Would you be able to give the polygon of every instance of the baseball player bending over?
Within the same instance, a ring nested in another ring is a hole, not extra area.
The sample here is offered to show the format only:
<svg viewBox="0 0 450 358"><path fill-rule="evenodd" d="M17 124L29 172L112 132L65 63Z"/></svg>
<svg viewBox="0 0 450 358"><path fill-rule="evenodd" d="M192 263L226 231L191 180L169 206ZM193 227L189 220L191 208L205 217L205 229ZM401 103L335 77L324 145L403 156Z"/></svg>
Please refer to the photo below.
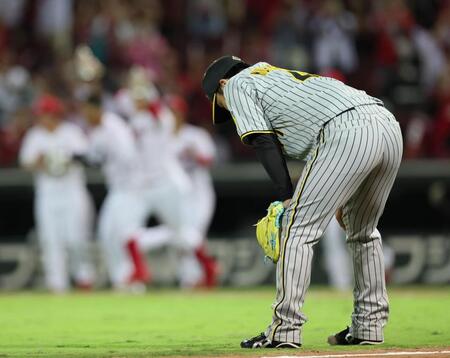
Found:
<svg viewBox="0 0 450 358"><path fill-rule="evenodd" d="M302 342L301 334L303 325L307 319L301 310L310 280L313 248L335 213L345 230L353 261L355 285L354 290L354 308L351 318L351 326L328 338L328 343L340 345L377 344L384 342L383 330L388 318L388 300L385 286L383 254L380 234L376 227L395 179L402 157L402 137L399 124L379 99L370 96L335 79L279 68L263 62L250 65L233 56L227 56L214 61L205 72L202 85L207 96L212 101L213 121L218 123L233 119L242 141L254 148L259 159L277 188L280 201L271 204L268 215L261 223L280 223L281 233L278 239L276 233L265 241L258 239L277 266L277 292L271 323L265 332L241 343L241 348L299 348ZM284 156L307 161L305 168L295 190L293 190Z"/></svg>
<svg viewBox="0 0 450 358"><path fill-rule="evenodd" d="M37 118L37 123L29 130L24 139L19 156L19 161L23 167L33 172L35 185L35 217L38 237L42 254L43 263L46 285L50 290L57 293L66 291L69 287L69 279L71 274L80 288L89 288L93 282L93 268L88 256L88 241L91 236L93 208L92 203L86 187L85 173L81 165L73 160L76 156L84 154L87 150L87 140L79 127L63 120L63 105L59 99L50 95L43 95L37 101L34 108L34 112Z"/></svg>

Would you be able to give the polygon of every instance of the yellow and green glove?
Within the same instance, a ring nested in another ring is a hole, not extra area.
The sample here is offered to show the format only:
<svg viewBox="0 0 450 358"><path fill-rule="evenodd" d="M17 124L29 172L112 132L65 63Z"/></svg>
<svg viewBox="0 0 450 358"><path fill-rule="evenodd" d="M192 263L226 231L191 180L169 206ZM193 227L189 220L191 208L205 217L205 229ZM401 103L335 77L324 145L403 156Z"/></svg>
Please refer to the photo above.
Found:
<svg viewBox="0 0 450 358"><path fill-rule="evenodd" d="M256 234L258 242L264 252L266 257L275 263L279 260L280 252L281 219L285 209L281 201L276 201L271 203L267 210L267 215L258 221L256 225Z"/></svg>

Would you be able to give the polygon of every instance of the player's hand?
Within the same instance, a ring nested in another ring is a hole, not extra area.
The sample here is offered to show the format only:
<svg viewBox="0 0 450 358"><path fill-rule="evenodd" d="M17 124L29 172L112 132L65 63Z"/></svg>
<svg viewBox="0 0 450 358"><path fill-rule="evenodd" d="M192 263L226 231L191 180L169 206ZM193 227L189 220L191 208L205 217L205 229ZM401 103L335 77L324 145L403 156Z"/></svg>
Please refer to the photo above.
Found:
<svg viewBox="0 0 450 358"><path fill-rule="evenodd" d="M40 170L44 170L45 168L45 155L41 153L37 158L33 166L34 168L32 169Z"/></svg>
<svg viewBox="0 0 450 358"><path fill-rule="evenodd" d="M290 205L291 199L286 199L288 200L283 201L283 203L282 203L284 208L286 208Z"/></svg>
<svg viewBox="0 0 450 358"><path fill-rule="evenodd" d="M343 221L343 216L342 218L343 214L342 207L337 210L335 215L336 219L341 227L345 230L345 225Z"/></svg>
<svg viewBox="0 0 450 358"><path fill-rule="evenodd" d="M52 176L58 177L64 175L68 171L72 158L70 154L63 152L65 151L55 149L47 153L44 157L45 169L48 174Z"/></svg>

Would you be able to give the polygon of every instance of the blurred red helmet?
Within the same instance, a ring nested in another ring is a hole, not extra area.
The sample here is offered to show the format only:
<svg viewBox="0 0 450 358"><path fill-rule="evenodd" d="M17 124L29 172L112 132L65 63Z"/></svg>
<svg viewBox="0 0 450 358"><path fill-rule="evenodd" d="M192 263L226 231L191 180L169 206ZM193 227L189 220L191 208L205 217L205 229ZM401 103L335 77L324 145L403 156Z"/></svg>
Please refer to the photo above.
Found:
<svg viewBox="0 0 450 358"><path fill-rule="evenodd" d="M35 103L33 109L34 114L38 116L40 115L44 115L48 114L58 116L62 115L64 108L62 101L53 95L46 94L39 97Z"/></svg>
<svg viewBox="0 0 450 358"><path fill-rule="evenodd" d="M188 105L185 99L182 97L178 95L171 95L167 97L167 102L169 106L173 111L180 112L185 115L188 111Z"/></svg>

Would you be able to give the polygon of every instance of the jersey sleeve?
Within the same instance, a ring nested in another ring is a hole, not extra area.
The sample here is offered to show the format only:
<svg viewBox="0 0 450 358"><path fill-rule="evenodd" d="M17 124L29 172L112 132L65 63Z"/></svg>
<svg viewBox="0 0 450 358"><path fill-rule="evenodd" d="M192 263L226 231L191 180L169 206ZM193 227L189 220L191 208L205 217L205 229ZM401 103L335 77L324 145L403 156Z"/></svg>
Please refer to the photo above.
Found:
<svg viewBox="0 0 450 358"><path fill-rule="evenodd" d="M41 153L40 150L39 141L37 137L37 133L35 133L33 129L30 129L23 139L19 154L19 161L20 165L25 167L28 166L32 166L36 161Z"/></svg>
<svg viewBox="0 0 450 358"><path fill-rule="evenodd" d="M216 155L216 148L215 144L210 135L207 131L201 128L197 128L197 131L195 140L193 143L195 150L196 159L198 163L204 166L211 166L215 159Z"/></svg>
<svg viewBox="0 0 450 358"><path fill-rule="evenodd" d="M107 156L107 149L106 142L100 128L98 128L93 131L89 137L87 153L86 153L88 161L92 163L100 163L104 162Z"/></svg>
<svg viewBox="0 0 450 358"><path fill-rule="evenodd" d="M78 155L83 155L87 153L88 149L88 141L86 136L82 130L82 129L75 125L71 125L71 149L73 154Z"/></svg>
<svg viewBox="0 0 450 358"><path fill-rule="evenodd" d="M164 134L171 136L174 134L175 130L175 118L173 112L166 107L167 106L162 106L157 120L160 122L161 128Z"/></svg>
<svg viewBox="0 0 450 358"><path fill-rule="evenodd" d="M232 116L236 126L238 134L243 142L247 143L246 139L249 135L259 133L274 133L271 124L265 119L262 107L257 97L256 90L252 88L251 84L239 78L231 78L224 88L224 94L228 108Z"/></svg>
<svg viewBox="0 0 450 358"><path fill-rule="evenodd" d="M136 135L140 135L142 133L149 130L154 130L155 124L157 120L153 115L148 112L144 113L146 114L138 113L136 114L130 118L129 122L128 122L131 129Z"/></svg>

